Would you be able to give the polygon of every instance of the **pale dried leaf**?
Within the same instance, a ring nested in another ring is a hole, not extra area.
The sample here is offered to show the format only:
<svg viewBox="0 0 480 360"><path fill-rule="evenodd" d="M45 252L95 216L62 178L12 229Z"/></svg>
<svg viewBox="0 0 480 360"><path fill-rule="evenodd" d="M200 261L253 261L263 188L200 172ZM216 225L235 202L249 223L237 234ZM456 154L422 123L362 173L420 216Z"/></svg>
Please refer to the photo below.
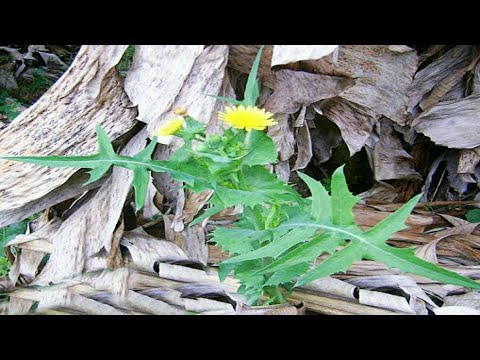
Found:
<svg viewBox="0 0 480 360"><path fill-rule="evenodd" d="M327 161L331 158L332 154L332 150L342 144L343 140L340 132L337 126L332 122L323 116L315 122L315 128L311 129L310 130L312 142L312 147L313 155L317 163L321 164Z"/></svg>
<svg viewBox="0 0 480 360"><path fill-rule="evenodd" d="M460 295L454 295L448 296L444 298L444 306L459 306L466 307L480 311L480 292L471 292Z"/></svg>
<svg viewBox="0 0 480 360"><path fill-rule="evenodd" d="M457 172L460 179L461 180L466 183L475 183L480 182L480 169L478 166L480 162L480 146L473 149L461 150L459 155Z"/></svg>
<svg viewBox="0 0 480 360"><path fill-rule="evenodd" d="M332 54L338 47L338 45L274 45L273 49L273 53L271 62L271 66L282 65L296 62L300 61L307 60L319 59L325 56Z"/></svg>
<svg viewBox="0 0 480 360"><path fill-rule="evenodd" d="M432 309L436 316L437 315L480 315L480 310L476 310L468 307L460 306L444 306L440 308Z"/></svg>
<svg viewBox="0 0 480 360"><path fill-rule="evenodd" d="M37 51L40 56L44 61L47 67L54 66L66 67L67 65L56 55L55 54L37 50Z"/></svg>
<svg viewBox="0 0 480 360"><path fill-rule="evenodd" d="M36 213L51 206L81 195L88 191L100 186L105 179L100 180L85 186L83 184L89 179L89 175L85 170L80 170L71 176L65 183L54 189L38 199L32 200L17 208L0 211L0 228L10 224L18 222L32 214Z"/></svg>
<svg viewBox="0 0 480 360"><path fill-rule="evenodd" d="M415 314L411 307L405 298L398 296L380 292L360 289L359 292L359 298L358 300L360 304L398 311L405 313Z"/></svg>
<svg viewBox="0 0 480 360"><path fill-rule="evenodd" d="M471 95L459 101L449 101L440 103L419 115L411 124L415 130L424 134L437 144L449 147L449 148L472 149L480 146L480 123L479 119L480 109L480 95Z"/></svg>
<svg viewBox="0 0 480 360"><path fill-rule="evenodd" d="M368 145L366 148L373 165L372 168L374 175L375 181L399 179L414 179L421 180L420 174L416 172L412 165L412 156L405 151L399 138L393 132L393 126L390 120L383 118L377 123L376 128L378 134L378 138L372 150Z"/></svg>
<svg viewBox="0 0 480 360"><path fill-rule="evenodd" d="M280 70L275 73L275 92L270 96L265 104L265 109L273 113L287 113L289 114L297 112L301 107L308 106L321 100L335 97L355 84L355 80L349 78L315 74L300 71L284 70Z"/></svg>
<svg viewBox="0 0 480 360"><path fill-rule="evenodd" d="M216 107L217 100L209 95L218 95L223 85L227 61L228 49L226 45L212 45L201 52L196 59L191 70L178 94L169 109L165 109L164 113L157 118L155 122L150 122L148 128L151 135L162 123L171 119L173 115L171 111L178 107L185 107L189 115L198 120L204 123L208 123ZM184 57L184 53L178 53L178 57Z"/></svg>
<svg viewBox="0 0 480 360"><path fill-rule="evenodd" d="M268 136L272 138L276 146L277 150L279 154L279 160L284 161L288 160L295 152L294 146L296 141L294 135L292 127L289 122L289 114L276 114L275 117L277 124L269 127L267 132Z"/></svg>
<svg viewBox="0 0 480 360"><path fill-rule="evenodd" d="M203 50L203 45L137 45L134 57L125 82L125 90L134 105L138 105L138 119L149 124L153 123L172 106L193 66L194 62Z"/></svg>
<svg viewBox="0 0 480 360"><path fill-rule="evenodd" d="M59 80L33 105L22 113L7 127L0 132L0 152L1 156L12 155L83 155L95 153L97 146L95 133L95 124L100 124L110 137L115 139L132 128L137 111L129 107L131 103L123 90L121 78L114 67L120 59L126 46L92 46L82 46L71 66ZM7 211L12 211L42 197L66 182L78 169L52 168L1 160L0 165L0 175L2 179L0 186L0 217Z"/></svg>
<svg viewBox="0 0 480 360"><path fill-rule="evenodd" d="M316 110L318 109L330 120L337 125L340 130L342 137L349 149L351 155L352 155L361 150L372 133L373 127L377 121L378 116L367 108L339 97L331 99L314 106Z"/></svg>
<svg viewBox="0 0 480 360"><path fill-rule="evenodd" d="M414 51L400 52L393 51L385 45L341 45L338 50L338 60L334 61L326 57L322 59L307 62L314 71L326 75L332 75L349 77L356 80L355 85L341 94L342 98L362 106L378 115L382 115L389 118L395 122L404 125L406 121L407 96L406 92L411 83L416 70L418 57Z"/></svg>
<svg viewBox="0 0 480 360"><path fill-rule="evenodd" d="M455 47L427 66L418 72L415 77L408 92L408 112L414 115L414 109L422 100L428 94L438 85L443 83L440 88L448 89L455 85L457 78L464 75L467 71L472 61L478 54L473 45L460 45ZM434 91L430 106L434 105L441 98ZM444 90L436 90L442 93L444 93Z"/></svg>
<svg viewBox="0 0 480 360"><path fill-rule="evenodd" d="M14 75L12 72L4 68L0 68L0 88L6 89L8 91L18 89L18 85Z"/></svg>
<svg viewBox="0 0 480 360"><path fill-rule="evenodd" d="M175 223L174 223L169 215L164 215L165 233L166 240L174 243L185 251L189 259L196 260L205 265L206 265L208 257L208 248L206 244L205 230L203 225L199 224L185 227L177 231L173 227Z"/></svg>
<svg viewBox="0 0 480 360"><path fill-rule="evenodd" d="M355 298L354 294L357 288L357 287L348 283L344 281L329 277L324 278L313 281L308 284L301 286L300 289L304 289L308 290L321 292L354 300Z"/></svg>
<svg viewBox="0 0 480 360"><path fill-rule="evenodd" d="M395 201L398 196L398 191L391 185L387 183L381 181L374 184L374 185L371 189L356 195L363 199L374 199L383 201L391 203Z"/></svg>
<svg viewBox="0 0 480 360"><path fill-rule="evenodd" d="M310 129L306 123L303 127L297 129L296 133L297 147L297 157L294 166L291 171L295 171L297 170L304 169L309 163L313 156L312 147L312 143L310 133Z"/></svg>
<svg viewBox="0 0 480 360"><path fill-rule="evenodd" d="M123 206L131 187L132 173L126 169L115 167L110 178L105 182L95 195L85 203L67 219L63 222L56 234L51 237L54 250L49 261L44 269L35 281L36 285L54 282L80 274L86 269L91 270L101 267L106 267L107 257L99 255L102 248L108 253L111 249L112 237L121 214ZM128 142L121 155L134 155L146 146L146 130L144 129ZM108 212L108 217L101 215Z"/></svg>
<svg viewBox="0 0 480 360"><path fill-rule="evenodd" d="M120 242L120 245L128 249L132 262L128 265L132 268L150 272L154 272L154 265L156 261L165 261L170 260L174 261L183 260L188 260L187 255L176 245L168 241L156 239L155 237L131 232L125 232Z"/></svg>

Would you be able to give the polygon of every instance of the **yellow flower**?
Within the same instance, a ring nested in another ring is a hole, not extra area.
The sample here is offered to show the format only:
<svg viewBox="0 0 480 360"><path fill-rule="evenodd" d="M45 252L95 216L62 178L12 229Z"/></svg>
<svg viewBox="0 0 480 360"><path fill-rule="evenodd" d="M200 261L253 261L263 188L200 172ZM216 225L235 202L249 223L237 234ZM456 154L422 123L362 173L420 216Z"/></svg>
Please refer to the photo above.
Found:
<svg viewBox="0 0 480 360"><path fill-rule="evenodd" d="M157 138L157 142L162 144L169 145L173 140L175 134L183 127L184 121L183 117L178 117L166 123L162 126L154 133Z"/></svg>
<svg viewBox="0 0 480 360"><path fill-rule="evenodd" d="M263 130L267 127L276 124L273 118L273 114L257 107L240 105L240 106L227 107L224 112L219 112L219 118L223 121L238 129L244 129L249 133L252 129L259 130Z"/></svg>
<svg viewBox="0 0 480 360"><path fill-rule="evenodd" d="M178 117L166 123L157 130L155 134L160 137L161 136L166 136L173 135L177 132L183 127L184 120L182 117Z"/></svg>

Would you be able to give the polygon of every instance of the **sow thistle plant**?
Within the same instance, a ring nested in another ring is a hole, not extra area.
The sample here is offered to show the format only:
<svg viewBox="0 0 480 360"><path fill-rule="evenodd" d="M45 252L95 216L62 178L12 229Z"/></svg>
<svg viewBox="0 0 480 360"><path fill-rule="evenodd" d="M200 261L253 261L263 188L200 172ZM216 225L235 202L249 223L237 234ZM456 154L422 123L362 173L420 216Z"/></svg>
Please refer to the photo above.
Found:
<svg viewBox="0 0 480 360"><path fill-rule="evenodd" d="M89 183L98 180L114 165L132 170L136 210L143 207L151 172L167 172L174 179L184 183L186 188L194 192L213 190L208 209L190 224L197 224L228 207L241 206L244 210L232 227L217 227L210 241L231 254L230 258L219 265L219 276L222 281L231 273L241 282L239 292L245 295L249 304L271 304L284 303L286 295L295 287L338 272L346 271L354 261L365 259L378 261L404 272L417 274L441 282L479 289L479 283L416 257L412 248L395 248L385 243L395 233L405 228L405 221L419 200L420 194L368 231L362 231L354 222L353 207L360 199L349 192L342 166L333 173L329 193L321 183L304 174L298 174L309 188L312 196L304 199L288 184L280 180L264 166L277 163L277 151L273 140L262 131L275 123L272 114L255 106L261 92L257 75L262 49L260 49L252 67L246 86L243 100L218 98L233 104L218 114L220 119L231 126L220 136L205 133L206 126L188 115L185 109L176 110L177 117L160 128L148 146L135 156L122 156L116 154L108 137L101 127L97 126L99 149L97 154L86 156L4 157L4 159L55 167L91 168ZM184 145L167 160L153 160L152 155L158 141L166 144L173 135L183 139ZM321 264L314 263L321 254L330 254Z"/></svg>

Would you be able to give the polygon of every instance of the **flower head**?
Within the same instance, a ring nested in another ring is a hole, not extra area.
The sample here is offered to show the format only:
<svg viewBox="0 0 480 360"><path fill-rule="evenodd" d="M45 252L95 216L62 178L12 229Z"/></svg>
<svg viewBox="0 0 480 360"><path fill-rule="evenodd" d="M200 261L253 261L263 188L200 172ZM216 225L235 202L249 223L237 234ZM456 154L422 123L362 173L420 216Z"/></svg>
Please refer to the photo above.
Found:
<svg viewBox="0 0 480 360"><path fill-rule="evenodd" d="M223 121L238 129L244 129L249 133L252 129L259 130L263 130L267 127L276 124L273 118L273 114L257 107L240 105L238 106L226 107L225 112L219 112L219 118Z"/></svg>
<svg viewBox="0 0 480 360"><path fill-rule="evenodd" d="M173 135L177 132L183 127L184 120L182 117L178 117L166 123L157 130L155 134L160 137L161 136L166 136Z"/></svg>
<svg viewBox="0 0 480 360"><path fill-rule="evenodd" d="M183 117L178 117L173 119L163 125L154 133L157 138L157 142L162 144L169 145L173 140L175 134L183 127L184 121Z"/></svg>

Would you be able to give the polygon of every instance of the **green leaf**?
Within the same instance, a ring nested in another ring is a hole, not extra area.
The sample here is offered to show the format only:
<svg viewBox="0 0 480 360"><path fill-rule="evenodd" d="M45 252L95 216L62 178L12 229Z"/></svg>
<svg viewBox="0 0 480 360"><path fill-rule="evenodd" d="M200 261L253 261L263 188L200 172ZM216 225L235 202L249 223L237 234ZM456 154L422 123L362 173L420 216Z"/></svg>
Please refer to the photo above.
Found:
<svg viewBox="0 0 480 360"><path fill-rule="evenodd" d="M260 85L257 79L257 75L262 55L264 47L265 46L261 46L258 52L253 64L250 72L248 78L245 89L244 95L244 99L242 102L243 105L248 106L255 106L258 98L260 95Z"/></svg>
<svg viewBox="0 0 480 360"><path fill-rule="evenodd" d="M110 157L113 158L116 156L115 152L108 136L101 126L98 123L96 126L96 131L98 143L99 150L98 153L103 155L105 159L106 158Z"/></svg>
<svg viewBox="0 0 480 360"><path fill-rule="evenodd" d="M466 213L466 220L472 223L479 223L480 221L480 209L475 209L471 210Z"/></svg>
<svg viewBox="0 0 480 360"><path fill-rule="evenodd" d="M270 231L258 231L249 229L227 228L217 227L213 233L213 237L211 241L215 242L219 246L224 250L234 254L239 254L248 253L256 248L255 243L259 243L266 239L270 239L272 235ZM228 261L224 262L228 264Z"/></svg>
<svg viewBox="0 0 480 360"><path fill-rule="evenodd" d="M179 130L175 135L182 138L186 140L190 140L195 139L197 135L204 135L207 126L204 124L196 120L190 116L186 116L184 119L184 127Z"/></svg>
<svg viewBox="0 0 480 360"><path fill-rule="evenodd" d="M309 263L315 260L325 252L332 253L340 246L345 244L345 242L334 234L323 233L315 236L309 241L303 244L279 258L259 271L258 274L265 274L284 270L302 263Z"/></svg>
<svg viewBox="0 0 480 360"><path fill-rule="evenodd" d="M191 222L190 222L189 226L193 226L197 224L199 224L207 218L216 214L225 209L225 207L218 205L212 207L207 209L203 214L195 219Z"/></svg>
<svg viewBox="0 0 480 360"><path fill-rule="evenodd" d="M419 194L413 198L405 204L399 209L387 217L379 223L369 230L364 234L371 239L369 240L378 244L383 244L386 240L390 239L393 234L406 228L405 222L413 209L414 209L423 194Z"/></svg>
<svg viewBox="0 0 480 360"><path fill-rule="evenodd" d="M280 233L280 236L276 236L271 243L258 249L226 260L225 263L235 263L250 260L265 258L276 258L283 253L297 244L307 241L314 233L316 229L308 228L295 228L285 233Z"/></svg>
<svg viewBox="0 0 480 360"><path fill-rule="evenodd" d="M419 258L414 255L414 249L408 248L403 248L399 249L383 244L385 245L375 246L368 249L368 255L366 255L369 259L381 262L391 268L398 268L401 272L412 273L434 280L445 283L471 288L480 289L480 283L465 277Z"/></svg>
<svg viewBox="0 0 480 360"><path fill-rule="evenodd" d="M294 265L285 269L275 272L267 281L263 286L277 285L287 283L291 281L296 277L305 273L309 268L309 263L300 263L295 265Z"/></svg>
<svg viewBox="0 0 480 360"><path fill-rule="evenodd" d="M277 150L273 141L271 138L261 131L254 130L250 132L250 139L248 144L247 153L243 159L244 164L249 166L260 165L265 165L275 163L277 160Z"/></svg>
<svg viewBox="0 0 480 360"><path fill-rule="evenodd" d="M350 193L343 170L344 165L336 170L332 176L331 188L332 214L332 222L337 225L343 226L347 226L355 224L353 212L353 207L360 199Z"/></svg>
<svg viewBox="0 0 480 360"><path fill-rule="evenodd" d="M347 270L351 265L354 262L362 259L362 254L359 250L358 245L354 243L350 243L343 249L335 253L322 262L320 265L300 278L294 286L300 286L308 283L317 279L325 277L338 272L343 272Z"/></svg>
<svg viewBox="0 0 480 360"><path fill-rule="evenodd" d="M196 162L190 157L186 161L183 157L180 162L178 158L170 162L164 161L152 160L151 157L154 151L156 144L156 138L144 149L135 156L122 156L115 154L113 147L104 130L100 126L96 126L99 152L97 154L84 156L30 156L8 157L0 157L2 159L53 167L65 167L84 168L91 169L90 173L91 177L87 183L99 180L102 176L106 174L111 166L119 166L132 170L134 173L132 184L135 190L135 197L137 212L143 206L148 185L149 179L148 171L163 172L169 172L177 180L187 183L193 188L199 191L212 188L206 185L210 181L208 169ZM189 150L185 150L182 154L185 155Z"/></svg>
<svg viewBox="0 0 480 360"><path fill-rule="evenodd" d="M138 167L133 170L133 177L132 184L134 188L135 194L135 200L136 210L138 211L143 208L148 190L148 187L150 179L150 175L149 171L144 168Z"/></svg>
<svg viewBox="0 0 480 360"><path fill-rule="evenodd" d="M317 181L305 174L298 172L297 173L299 176L307 185L312 195L311 214L317 221L330 222L332 217L332 210L331 199L328 193L321 183L322 182Z"/></svg>

